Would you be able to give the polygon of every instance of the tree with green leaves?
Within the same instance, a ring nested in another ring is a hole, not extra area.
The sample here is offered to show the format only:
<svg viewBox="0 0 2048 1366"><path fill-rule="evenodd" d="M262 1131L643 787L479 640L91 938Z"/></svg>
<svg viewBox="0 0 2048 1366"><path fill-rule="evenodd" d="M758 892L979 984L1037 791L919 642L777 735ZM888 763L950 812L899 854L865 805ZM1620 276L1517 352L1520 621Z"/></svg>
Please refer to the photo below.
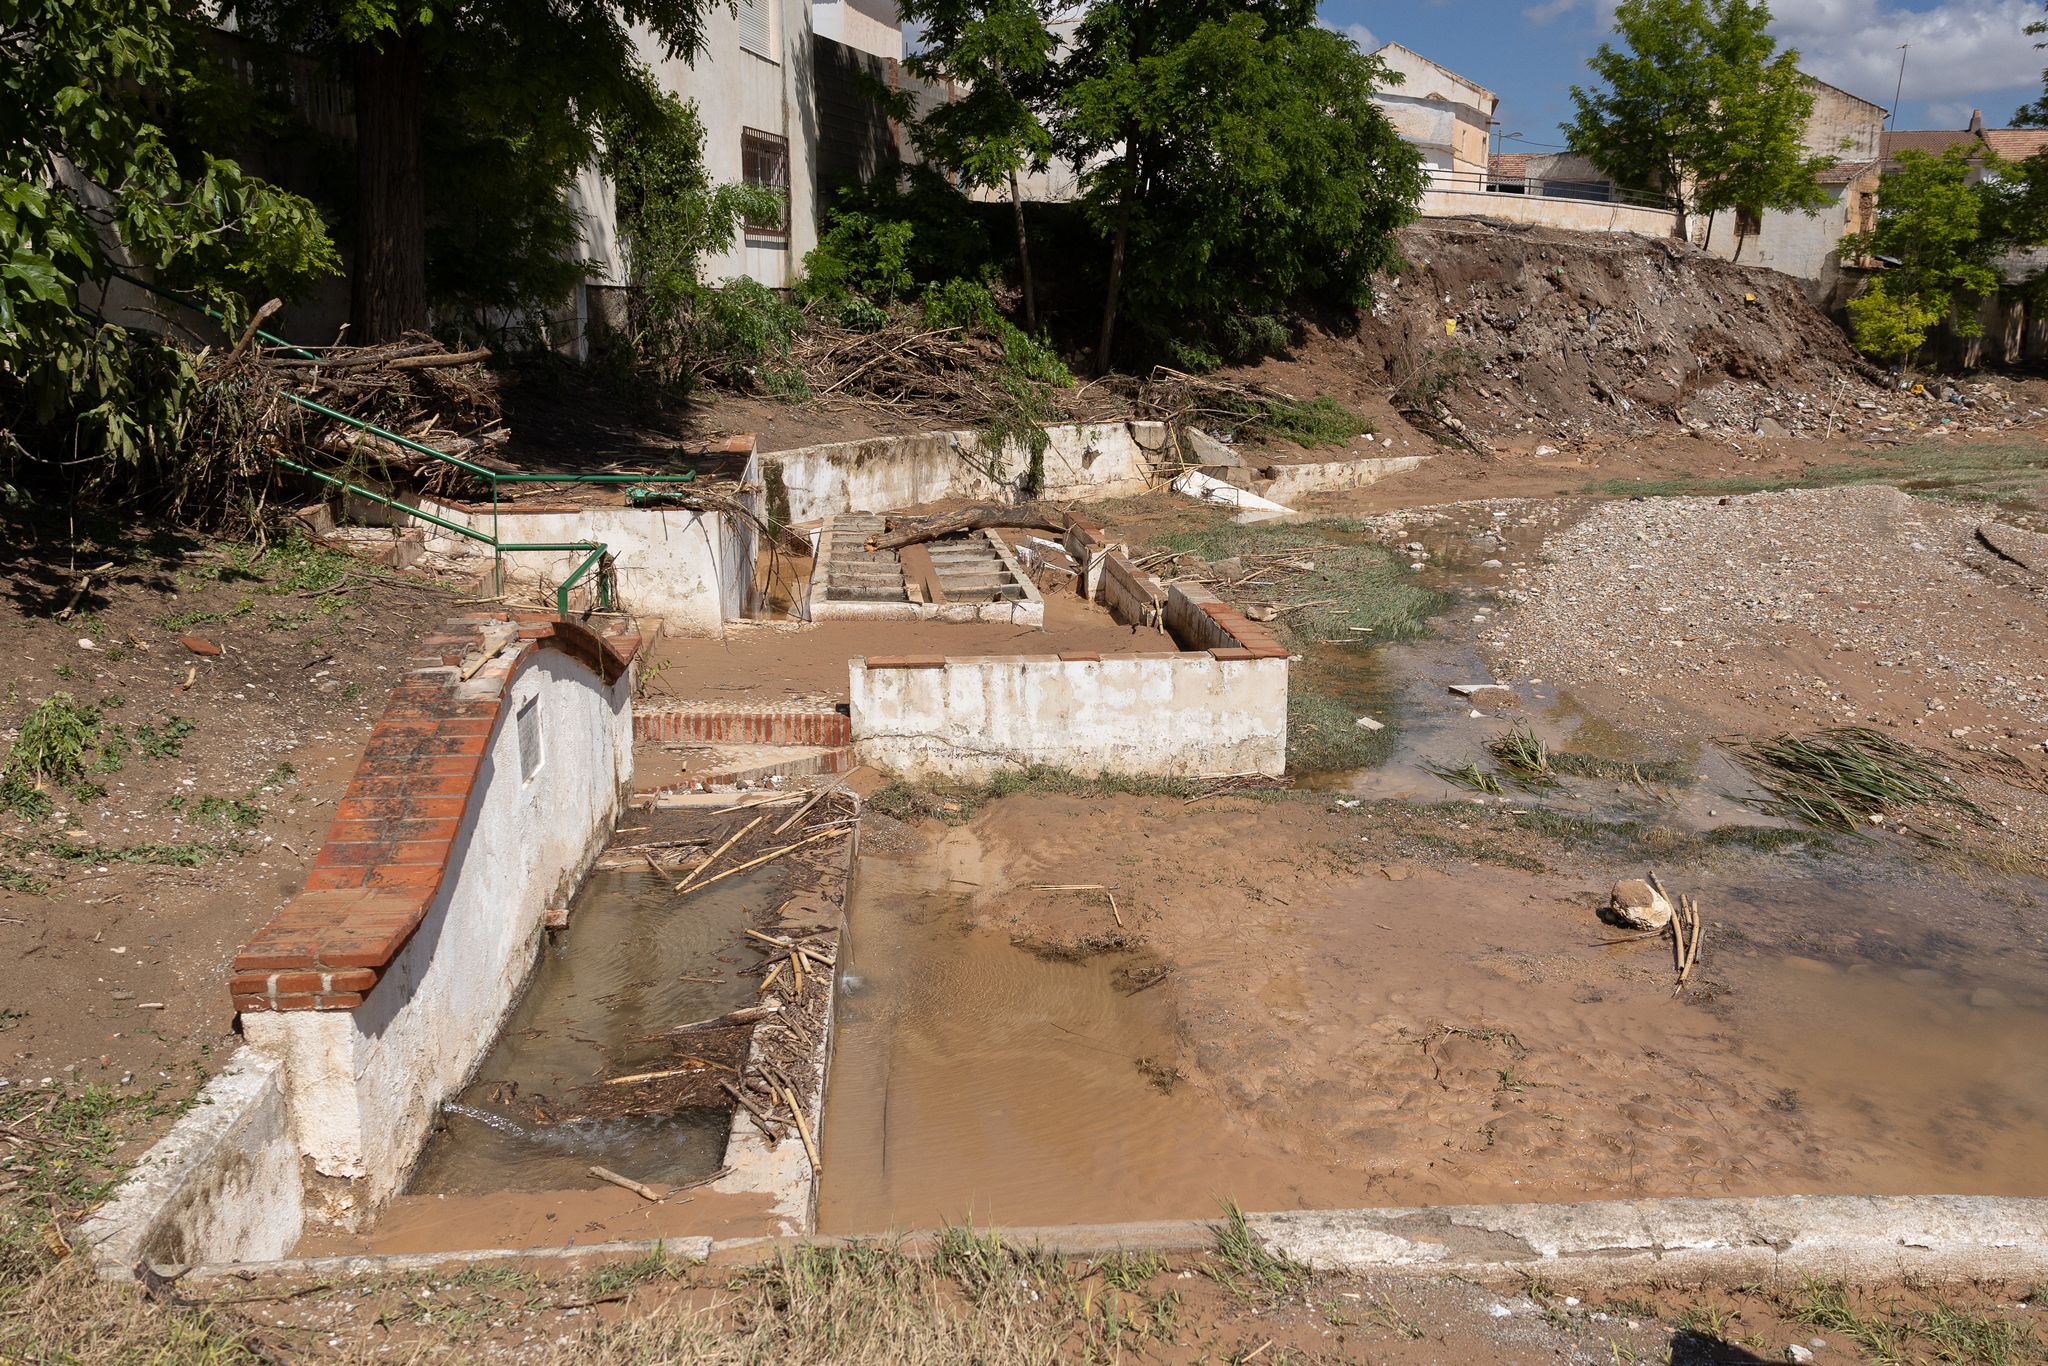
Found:
<svg viewBox="0 0 2048 1366"><path fill-rule="evenodd" d="M1105 372L1115 356L1120 311L1128 304L1155 336L1179 332L1195 357L1218 358L1272 348L1278 313L1306 294L1344 307L1369 301L1371 275L1396 260L1392 233L1415 214L1425 182L1419 156L1371 101L1373 90L1395 83L1391 73L1347 38L1318 26L1312 0L1096 0L1078 23L1072 53L1061 63L1054 129L1056 148L1082 170L1081 205L1109 242L1108 277L1095 368Z"/></svg>
<svg viewBox="0 0 2048 1366"><path fill-rule="evenodd" d="M711 0L595 0L563 6L550 0L221 0L242 32L317 58L354 86L356 136L352 232L352 341L373 342L428 325L434 257L429 246L438 235L460 299L480 289L463 271L485 267L484 288L505 278L488 273L493 250L546 277L524 283L537 297L571 276L562 251L576 230L561 201L576 172L596 159L604 126L634 117L659 118L658 93L638 57L634 29L645 29L671 59L687 59L699 49ZM476 232L491 234L479 252Z"/></svg>
<svg viewBox="0 0 2048 1366"><path fill-rule="evenodd" d="M1843 257L1876 257L1885 267L1867 290L1848 305L1853 333L1860 350L1901 365L1925 342L1927 331L1946 317L1960 337L1978 336L1983 328L1975 304L1999 288L2001 278L1991 262L2002 246L1986 229L1987 190L1974 179L1980 163L1995 182L2000 162L1976 163L1968 146L1954 146L1938 157L1914 149L1900 153L1898 169L1883 178L1875 229L1842 239Z"/></svg>
<svg viewBox="0 0 2048 1366"><path fill-rule="evenodd" d="M957 96L926 112L913 127L913 139L924 160L955 170L965 189L1008 189L1017 235L1027 327L1037 327L1036 293L1020 184L1021 174L1045 168L1054 147L1044 117L1057 44L1048 24L1052 7L1046 0L901 0L902 18L921 26L923 46L904 63L915 75L956 84Z"/></svg>
<svg viewBox="0 0 2048 1366"><path fill-rule="evenodd" d="M340 265L313 205L245 173L238 163L173 135L162 110L196 98L210 78L196 43L198 17L179 0L77 0L63 4L0 0L0 295L0 454L9 460L99 456L108 471L175 461L195 378L191 356L155 334L126 327L108 300L123 275L181 292L217 310L236 326L248 318L247 299L301 287Z"/></svg>
<svg viewBox="0 0 2048 1366"><path fill-rule="evenodd" d="M1667 196L1674 205L1677 233L1688 236L1693 215L1731 208L1816 210L1828 201L1815 178L1832 158L1806 152L1802 137L1813 106L1794 50L1780 50L1768 30L1772 12L1758 0L1621 0L1613 29L1622 46L1604 41L1589 62L1601 85L1570 88L1577 115L1564 129L1571 151L1588 157L1619 184Z"/></svg>

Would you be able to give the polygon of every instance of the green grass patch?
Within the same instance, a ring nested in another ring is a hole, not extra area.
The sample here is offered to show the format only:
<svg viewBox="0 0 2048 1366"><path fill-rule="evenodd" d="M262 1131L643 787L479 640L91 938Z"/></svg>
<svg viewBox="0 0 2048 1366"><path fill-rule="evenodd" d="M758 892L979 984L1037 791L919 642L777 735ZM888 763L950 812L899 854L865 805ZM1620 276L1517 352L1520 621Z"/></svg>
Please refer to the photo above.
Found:
<svg viewBox="0 0 2048 1366"><path fill-rule="evenodd" d="M1209 1275L1237 1297L1271 1303L1305 1291L1313 1276L1310 1268L1287 1255L1269 1250L1259 1236L1250 1230L1244 1213L1234 1201L1224 1201L1225 1220L1211 1229L1213 1244L1210 1260L1203 1266Z"/></svg>
<svg viewBox="0 0 2048 1366"><path fill-rule="evenodd" d="M1289 775L1343 772L1384 764L1395 748L1395 733L1391 725L1374 732L1356 723L1363 709L1314 688L1299 676L1289 689L1286 764Z"/></svg>
<svg viewBox="0 0 2048 1366"><path fill-rule="evenodd" d="M1676 476L1642 479L1608 479L1585 484L1585 493L1619 497L1728 496L1793 489L1828 488L1885 483L1947 501L1996 502L2037 495L2048 485L2048 446L1971 443L1919 443L1902 446L1866 461L1809 465L1798 472L1775 476L1740 477Z"/></svg>
<svg viewBox="0 0 2048 1366"><path fill-rule="evenodd" d="M1547 754L1550 771L1576 777L1632 782L1639 786L1659 785L1680 786L1691 784L1698 777L1694 766L1680 760L1617 759L1558 749Z"/></svg>
<svg viewBox="0 0 2048 1366"><path fill-rule="evenodd" d="M123 1140L139 1124L180 1112L184 1104L167 1098L162 1087L145 1092L122 1092L89 1084L82 1087L41 1088L19 1087L0 1091L0 1124L26 1138L26 1142L9 1145L7 1162L0 1174L18 1186L18 1196L29 1202L72 1209L102 1199L122 1173L113 1158Z"/></svg>
<svg viewBox="0 0 2048 1366"><path fill-rule="evenodd" d="M181 757L183 740L195 732L196 726L189 720L174 715L169 717L160 725L142 725L135 728L134 735L135 749L145 758L156 759Z"/></svg>
<svg viewBox="0 0 2048 1366"><path fill-rule="evenodd" d="M1802 738L1786 735L1738 747L1734 752L1769 796L1751 801L1758 810L1820 829L1848 833L1862 832L1873 818L1884 818L1914 806L1945 807L1982 826L1991 823L1987 812L1966 797L1947 774L1945 760L1868 727L1833 727Z"/></svg>
<svg viewBox="0 0 2048 1366"><path fill-rule="evenodd" d="M1447 596L1414 583L1413 574L1390 550L1368 540L1360 524L1342 518L1316 521L1239 525L1228 522L1165 537L1161 547L1208 560L1255 557L1265 573L1258 582L1259 592L1282 604L1310 604L1284 613L1275 624L1284 636L1299 644L1326 642L1369 644L1414 639L1427 634L1427 620L1448 604Z"/></svg>
<svg viewBox="0 0 2048 1366"><path fill-rule="evenodd" d="M1206 397L1206 407L1223 409L1233 438L1281 439L1309 448L1339 446L1376 431L1372 422L1328 395L1308 400L1248 395L1240 396L1216 394Z"/></svg>

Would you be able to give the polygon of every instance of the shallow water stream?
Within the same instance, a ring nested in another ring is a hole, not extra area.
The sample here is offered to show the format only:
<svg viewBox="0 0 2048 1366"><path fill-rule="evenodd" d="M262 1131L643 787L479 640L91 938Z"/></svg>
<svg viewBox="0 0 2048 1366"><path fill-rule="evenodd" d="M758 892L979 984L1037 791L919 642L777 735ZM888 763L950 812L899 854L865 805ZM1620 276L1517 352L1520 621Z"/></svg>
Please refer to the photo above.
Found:
<svg viewBox="0 0 2048 1366"><path fill-rule="evenodd" d="M668 1066L676 1051L661 1031L752 1003L754 981L730 970L758 958L742 948L749 911L776 897L782 876L773 868L729 879L679 901L668 880L648 871L597 871L573 903L569 930L553 936L533 980L471 1085L442 1111L443 1123L414 1174L410 1193L459 1195L588 1187L588 1166L600 1164L650 1182L680 1183L713 1171L719 1166L729 1125L724 1111L706 1107L660 1114L592 1115L589 1091L600 1079Z"/></svg>

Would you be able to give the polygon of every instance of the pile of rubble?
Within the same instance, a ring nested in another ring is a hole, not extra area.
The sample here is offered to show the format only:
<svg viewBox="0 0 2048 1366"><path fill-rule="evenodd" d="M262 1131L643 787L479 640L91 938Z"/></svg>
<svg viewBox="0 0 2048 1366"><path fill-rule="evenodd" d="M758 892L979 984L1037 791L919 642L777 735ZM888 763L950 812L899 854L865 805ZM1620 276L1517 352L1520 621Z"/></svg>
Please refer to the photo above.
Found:
<svg viewBox="0 0 2048 1366"><path fill-rule="evenodd" d="M1394 389L1397 402L1489 442L1574 441L1597 435L1647 435L1685 428L1701 435L1740 433L1779 436L1906 433L1944 425L1993 429L2033 417L2006 383L1896 385L1853 351L1840 328L1809 301L1799 281L1780 273L1730 263L1673 240L1441 219L1411 226L1400 237L1407 269L1377 283L1378 297L1356 340L1370 373Z"/></svg>

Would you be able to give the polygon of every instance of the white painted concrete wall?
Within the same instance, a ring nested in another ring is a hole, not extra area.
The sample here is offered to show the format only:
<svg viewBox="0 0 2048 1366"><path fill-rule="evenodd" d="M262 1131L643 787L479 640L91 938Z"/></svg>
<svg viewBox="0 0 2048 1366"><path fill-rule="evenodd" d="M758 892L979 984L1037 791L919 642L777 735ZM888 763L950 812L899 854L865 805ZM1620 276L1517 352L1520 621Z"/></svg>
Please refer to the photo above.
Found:
<svg viewBox="0 0 2048 1366"><path fill-rule="evenodd" d="M178 1265L266 1260L286 1257L304 1232L303 1186L277 1059L245 1047L202 1090L196 1104L139 1161L108 1202L83 1225L78 1236L100 1274L112 1279L132 1276L139 1264Z"/></svg>
<svg viewBox="0 0 2048 1366"><path fill-rule="evenodd" d="M868 668L864 658L851 661L851 720L858 761L909 778L984 779L1004 769L1046 764L1084 774L1215 776L1255 772L1279 776L1284 771L1288 672L1285 658L1222 661L1206 653L1105 656L1101 661L1063 661L1056 656L948 658L943 668Z"/></svg>
<svg viewBox="0 0 2048 1366"><path fill-rule="evenodd" d="M1271 480L1253 483L1254 490L1267 498L1284 503L1303 494L1367 487L1390 475L1419 467L1429 456L1396 456L1337 461L1273 465Z"/></svg>
<svg viewBox="0 0 2048 1366"><path fill-rule="evenodd" d="M713 184L743 183L742 132L748 128L788 139L792 207L786 248L749 248L743 239L705 262L705 279L725 281L746 274L774 287L786 286L816 243L815 167L818 132L814 90L810 0L745 0L766 8L772 19L774 57L766 57L742 48L742 18L723 4L705 9L705 48L692 63L669 59L645 31L639 35L640 55L663 89L695 104L705 130L705 167Z"/></svg>
<svg viewBox="0 0 2048 1366"><path fill-rule="evenodd" d="M294 1144L322 1179L308 1181L309 1219L357 1228L403 1186L441 1104L463 1085L490 1047L536 960L545 909L563 902L605 843L631 775L631 669L608 688L582 663L554 649L537 649L510 679L478 783L439 894L419 928L355 1011L286 1011L243 1015L247 1046L281 1062ZM522 779L515 717L529 697L540 706L543 764L531 780Z"/></svg>
<svg viewBox="0 0 2048 1366"><path fill-rule="evenodd" d="M1650 237L1670 237L1675 231L1675 217L1671 211L1616 203L1606 203L1477 190L1430 188L1424 193L1419 212L1425 217L1477 216L1583 231L1608 232L1631 232Z"/></svg>
<svg viewBox="0 0 2048 1366"><path fill-rule="evenodd" d="M595 507L568 512L540 513L500 512L496 531L501 542L534 544L596 541L608 546L615 559L616 607L683 633L716 635L725 621L743 616L751 605L754 529L732 527L724 514L676 508ZM507 583L531 586L551 600L556 587L580 564L586 552L514 552L503 557ZM422 522L427 547L438 554L475 559L480 572L488 570L488 547ZM492 514L421 500L423 511L490 533ZM589 578L578 582L577 595L584 594Z"/></svg>
<svg viewBox="0 0 2048 1366"><path fill-rule="evenodd" d="M830 444L761 454L762 477L787 491L789 522L799 524L848 512L882 512L950 498L1014 501L1019 495L1018 480L1029 465L1029 449L1020 442L1006 442L999 458L992 460L977 431L955 431ZM1128 497L1144 492L1153 482L1148 456L1164 452L1169 436L1163 423L1116 423L1061 426L1046 429L1050 444L1044 458L1044 499L1067 501Z"/></svg>
<svg viewBox="0 0 2048 1366"><path fill-rule="evenodd" d="M889 60L901 60L905 53L900 20L894 0L817 0L812 7L812 27L817 35L834 40L850 48Z"/></svg>

